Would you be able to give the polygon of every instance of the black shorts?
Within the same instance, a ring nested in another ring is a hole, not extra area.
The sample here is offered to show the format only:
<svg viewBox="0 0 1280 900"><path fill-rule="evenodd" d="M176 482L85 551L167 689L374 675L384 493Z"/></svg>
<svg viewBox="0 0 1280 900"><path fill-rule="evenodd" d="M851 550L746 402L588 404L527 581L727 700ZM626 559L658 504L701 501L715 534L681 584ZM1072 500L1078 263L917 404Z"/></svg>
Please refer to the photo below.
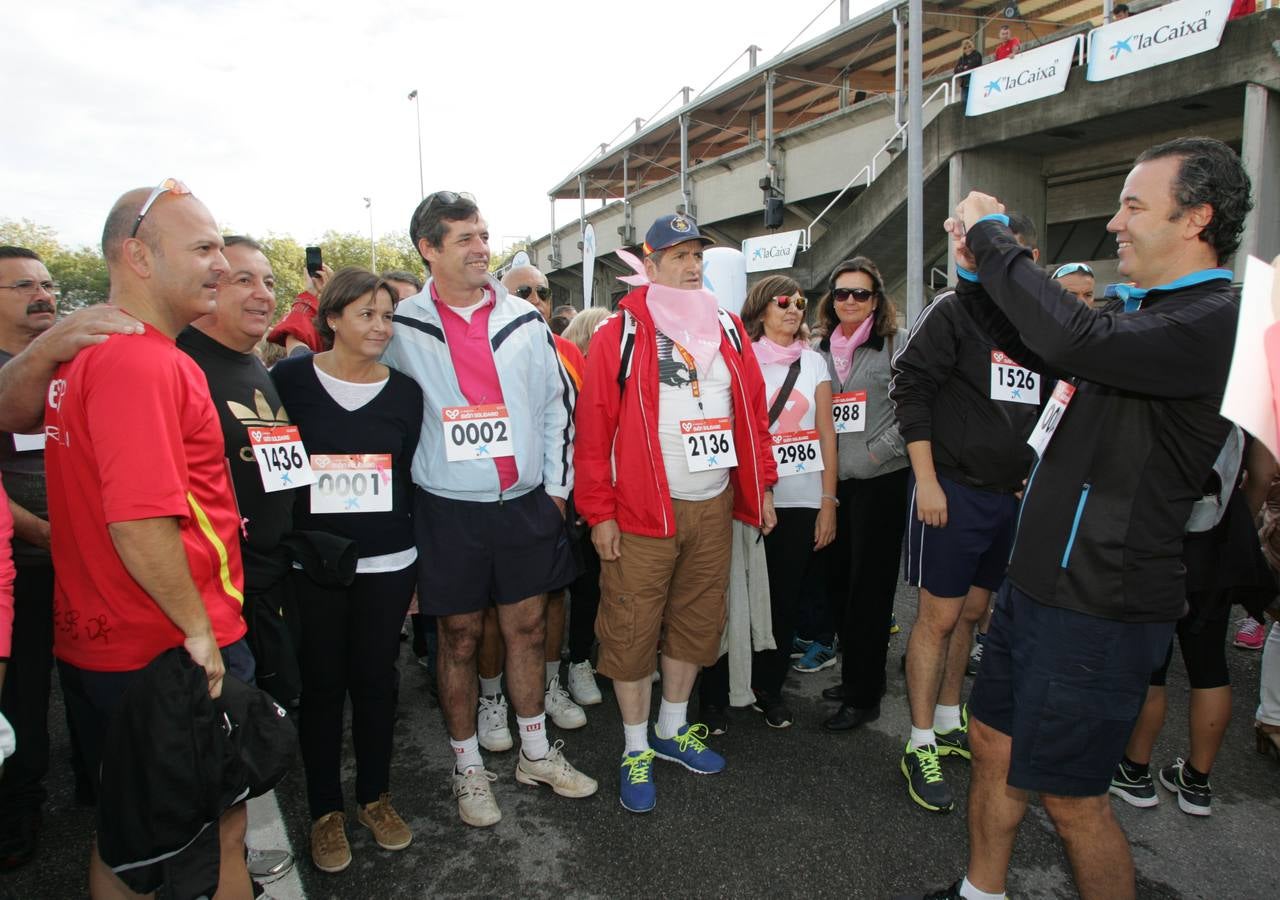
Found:
<svg viewBox="0 0 1280 900"><path fill-rule="evenodd" d="M565 520L551 498L541 486L517 498L495 502L476 502L447 499L415 487L414 523L418 555L418 607L423 614L439 616L466 614L557 590L571 583L579 573Z"/></svg>
<svg viewBox="0 0 1280 900"><path fill-rule="evenodd" d="M71 735L96 792L108 726L126 691L142 673L143 669L107 672L82 669L58 659L57 664ZM250 685L254 684L255 662L246 642L243 638L221 649L226 672Z"/></svg>
<svg viewBox="0 0 1280 900"><path fill-rule="evenodd" d="M1121 757L1145 699L1151 673L1161 665L1174 630L1175 622L1133 623L1110 620L1038 603L1011 584L1000 591L984 646L982 662L968 705L970 716L1013 738L1008 779L1010 787L1061 796L1099 796L1107 793L1114 769Z"/></svg>
<svg viewBox="0 0 1280 900"><path fill-rule="evenodd" d="M916 504L916 482L913 474L908 483L910 502L907 524L907 554L905 580L937 597L949 598L966 596L971 585L995 591L1003 581L1015 534L1018 500L1012 495L971 488L942 476L937 477L947 499L947 524L942 527L927 526L918 519Z"/></svg>

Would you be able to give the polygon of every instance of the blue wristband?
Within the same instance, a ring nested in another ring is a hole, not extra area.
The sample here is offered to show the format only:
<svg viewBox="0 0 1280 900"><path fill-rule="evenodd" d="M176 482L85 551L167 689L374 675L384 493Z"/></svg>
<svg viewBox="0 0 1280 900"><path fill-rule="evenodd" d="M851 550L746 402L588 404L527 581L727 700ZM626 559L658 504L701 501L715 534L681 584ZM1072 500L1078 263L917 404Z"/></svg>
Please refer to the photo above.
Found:
<svg viewBox="0 0 1280 900"><path fill-rule="evenodd" d="M1007 215L999 213L993 213L982 217L977 221L980 222L990 220L996 221L1008 227L1010 223L1009 217Z"/></svg>
<svg viewBox="0 0 1280 900"><path fill-rule="evenodd" d="M977 273L964 268L957 264L956 269L957 275L962 279L975 283L981 282Z"/></svg>

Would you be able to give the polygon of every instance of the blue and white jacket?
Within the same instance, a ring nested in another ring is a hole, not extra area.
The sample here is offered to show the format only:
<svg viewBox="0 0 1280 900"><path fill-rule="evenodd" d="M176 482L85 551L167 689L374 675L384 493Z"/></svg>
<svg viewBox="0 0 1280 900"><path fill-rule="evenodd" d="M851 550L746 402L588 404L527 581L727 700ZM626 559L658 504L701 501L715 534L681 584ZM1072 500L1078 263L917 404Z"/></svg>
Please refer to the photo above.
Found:
<svg viewBox="0 0 1280 900"><path fill-rule="evenodd" d="M518 497L542 484L552 497L567 498L573 486L573 386L556 353L552 332L534 306L508 293L494 278L489 280L496 301L488 322L490 345L511 424L518 482L504 492L499 489L499 476L491 459L447 462L442 408L470 405L458 383L440 315L431 296L431 282L418 294L401 301L396 307L394 336L382 358L384 363L412 377L423 390L424 408L422 432L411 466L415 485L439 497L476 502L491 502Z"/></svg>

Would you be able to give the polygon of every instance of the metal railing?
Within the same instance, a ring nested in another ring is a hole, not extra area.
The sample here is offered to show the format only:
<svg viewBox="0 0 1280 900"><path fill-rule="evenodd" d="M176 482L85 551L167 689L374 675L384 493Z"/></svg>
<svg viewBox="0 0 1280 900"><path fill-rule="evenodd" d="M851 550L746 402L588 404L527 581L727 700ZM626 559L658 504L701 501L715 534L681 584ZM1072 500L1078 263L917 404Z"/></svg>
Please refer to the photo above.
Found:
<svg viewBox="0 0 1280 900"><path fill-rule="evenodd" d="M812 245L812 231L815 225L831 210L848 191L865 178L866 188L870 186L880 172L877 164L880 157L889 152L889 148L901 139L905 145L905 134L910 121L905 119L873 155L868 163L856 174L809 224L803 231L801 250L808 251ZM952 101L953 93L951 82L944 81L922 102L921 111L936 99L939 94L943 94L943 106L949 105Z"/></svg>

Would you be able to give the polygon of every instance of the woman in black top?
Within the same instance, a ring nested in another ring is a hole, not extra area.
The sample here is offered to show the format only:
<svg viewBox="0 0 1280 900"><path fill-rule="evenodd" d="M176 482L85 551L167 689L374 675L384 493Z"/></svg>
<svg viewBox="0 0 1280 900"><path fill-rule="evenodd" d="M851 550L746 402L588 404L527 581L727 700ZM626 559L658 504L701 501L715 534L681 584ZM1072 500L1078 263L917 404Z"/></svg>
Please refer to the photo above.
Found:
<svg viewBox="0 0 1280 900"><path fill-rule="evenodd" d="M956 63L953 71L957 74L969 71L983 65L983 55L975 49L975 45L971 39L965 39L961 46L961 54ZM961 100L967 99L970 77L966 76L957 80L961 93Z"/></svg>
<svg viewBox="0 0 1280 900"><path fill-rule="evenodd" d="M302 689L299 731L312 818L311 853L317 869L340 872L350 864L340 773L344 704L348 693L352 700L358 818L386 850L407 848L413 833L390 805L389 780L400 630L414 589L416 553L411 517L411 463L419 437L423 412L422 392L413 380L378 363L392 332L393 289L370 272L347 268L333 277L319 296L316 328L332 350L283 360L271 371L282 401L301 434L316 480L298 493L294 524L297 532L321 532L355 542L358 559L354 581L348 586L320 583L298 567L294 571L302 623L300 654Z"/></svg>

